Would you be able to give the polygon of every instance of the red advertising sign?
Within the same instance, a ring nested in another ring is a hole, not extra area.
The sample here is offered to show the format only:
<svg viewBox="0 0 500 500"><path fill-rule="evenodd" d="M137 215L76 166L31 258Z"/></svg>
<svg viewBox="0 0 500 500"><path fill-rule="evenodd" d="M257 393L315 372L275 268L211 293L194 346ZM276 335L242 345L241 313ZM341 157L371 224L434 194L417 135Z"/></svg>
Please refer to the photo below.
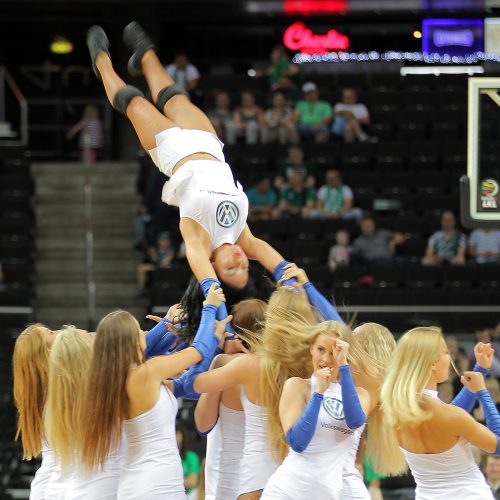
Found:
<svg viewBox="0 0 500 500"><path fill-rule="evenodd" d="M284 9L285 13L294 14L308 15L312 14L337 13L345 11L348 5L348 0L284 0Z"/></svg>
<svg viewBox="0 0 500 500"><path fill-rule="evenodd" d="M308 54L322 54L327 52L345 50L349 47L349 38L339 33L335 30L330 30L325 34L315 34L301 22L297 21L286 29L283 38L283 43L288 49Z"/></svg>

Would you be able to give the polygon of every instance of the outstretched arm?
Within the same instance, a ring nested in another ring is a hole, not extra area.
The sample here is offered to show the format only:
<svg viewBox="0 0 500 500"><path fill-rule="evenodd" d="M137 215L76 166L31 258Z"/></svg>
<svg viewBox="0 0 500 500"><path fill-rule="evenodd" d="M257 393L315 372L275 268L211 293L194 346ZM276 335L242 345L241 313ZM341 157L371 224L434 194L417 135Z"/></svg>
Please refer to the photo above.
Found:
<svg viewBox="0 0 500 500"><path fill-rule="evenodd" d="M254 236L247 225L246 225L237 242L242 248L248 257L250 259L258 261L265 269L272 273L278 264L279 264L285 259L273 247L264 241Z"/></svg>

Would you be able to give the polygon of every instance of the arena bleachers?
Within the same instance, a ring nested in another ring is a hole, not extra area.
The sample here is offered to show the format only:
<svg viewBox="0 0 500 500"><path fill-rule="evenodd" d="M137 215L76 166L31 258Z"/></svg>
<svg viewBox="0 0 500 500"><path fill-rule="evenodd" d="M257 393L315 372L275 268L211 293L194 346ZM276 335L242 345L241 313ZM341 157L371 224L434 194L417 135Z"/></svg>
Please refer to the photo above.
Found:
<svg viewBox="0 0 500 500"><path fill-rule="evenodd" d="M494 305L500 302L499 266L424 267L420 264L429 236L439 228L439 216L442 210L449 209L459 213L459 179L466 169L466 79L463 75L419 76L401 77L397 74L369 75L312 75L297 76L296 81L298 88L304 81L313 81L320 87L320 99L336 103L343 86L354 86L358 92L359 101L366 104L371 114L370 133L378 138L378 142L346 144L333 140L326 144L303 143L307 162L315 167L317 186L322 185L327 168L337 168L341 171L344 183L352 188L356 206L374 216L378 227L404 233L407 241L398 249L397 262L391 266L339 269L332 273L326 267L328 252L337 230L346 229L352 240L359 234L359 226L353 220L260 220L250 224L254 233L268 241L288 258L305 267L318 287L339 305L364 306L415 306ZM262 175L274 177L286 154L286 146L263 144L251 145L225 146L226 157L243 185L248 188ZM152 277L151 306L163 306L178 300L189 275L185 268L155 271ZM213 87L231 90L233 102L238 102L239 89L249 88L254 91L260 104L266 106L269 95L262 80L226 77L219 81L205 77L202 87L206 89L206 106L211 105ZM466 332L474 324L495 321L494 314L471 314L468 321L454 321L452 315L443 315L445 326ZM488 117L485 127L493 162L498 127L493 117ZM378 319L384 324L397 325L397 315L393 313ZM390 206L384 200L398 201L399 209L376 209ZM360 312L358 319L373 319L373 312L366 315Z"/></svg>

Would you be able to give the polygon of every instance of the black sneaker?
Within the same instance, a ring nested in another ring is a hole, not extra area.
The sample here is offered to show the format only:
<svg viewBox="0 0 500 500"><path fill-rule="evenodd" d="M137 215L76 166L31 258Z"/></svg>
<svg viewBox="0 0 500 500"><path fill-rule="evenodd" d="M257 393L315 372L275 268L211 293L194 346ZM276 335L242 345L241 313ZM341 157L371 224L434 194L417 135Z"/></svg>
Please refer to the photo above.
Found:
<svg viewBox="0 0 500 500"><path fill-rule="evenodd" d="M134 21L126 26L123 30L123 42L134 52L128 62L128 71L133 76L138 76L142 74L142 58L146 52L150 49L156 50L156 46L148 35L144 31L140 24Z"/></svg>
<svg viewBox="0 0 500 500"><path fill-rule="evenodd" d="M86 39L87 45L89 49L91 60L94 72L99 80L101 80L101 76L96 66L95 61L98 55L102 52L104 52L110 55L109 52L110 43L104 31L101 27L97 25L93 25L88 30Z"/></svg>

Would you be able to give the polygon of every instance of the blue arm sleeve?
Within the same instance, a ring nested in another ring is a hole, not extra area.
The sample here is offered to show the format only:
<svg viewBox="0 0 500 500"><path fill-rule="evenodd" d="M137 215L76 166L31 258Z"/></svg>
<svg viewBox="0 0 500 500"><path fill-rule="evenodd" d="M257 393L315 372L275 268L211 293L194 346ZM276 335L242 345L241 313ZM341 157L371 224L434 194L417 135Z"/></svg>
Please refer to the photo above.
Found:
<svg viewBox="0 0 500 500"><path fill-rule="evenodd" d="M208 278L200 281L200 286L202 289L204 296L206 297L211 286L214 283L218 284L219 288L221 285L220 281L213 278ZM227 307L225 303L221 303L217 309L216 318L217 320L221 320L225 319L228 315ZM230 322L226 326L226 331L232 334L228 338L229 340L234 339L235 332Z"/></svg>
<svg viewBox="0 0 500 500"><path fill-rule="evenodd" d="M451 404L462 408L469 413L471 412L477 400L477 396L465 387L463 387L459 393L455 397L452 401ZM482 368L477 364L473 367L473 371L481 372L485 378L489 373L489 369Z"/></svg>
<svg viewBox="0 0 500 500"><path fill-rule="evenodd" d="M199 329L192 345L198 350L203 357L201 361L195 365L191 366L183 375L174 381L174 396L197 400L200 395L194 389L194 381L199 374L208 370L213 358L217 352L218 340L214 333L215 315L215 306L208 305L203 308L202 316ZM202 338L207 336L208 342Z"/></svg>
<svg viewBox="0 0 500 500"><path fill-rule="evenodd" d="M500 455L500 415L494 403L488 390L484 389L477 392L477 396L482 406L485 416L486 422L486 426L496 435L497 441L497 446L494 455Z"/></svg>
<svg viewBox="0 0 500 500"><path fill-rule="evenodd" d="M146 359L153 356L166 355L170 354L170 350L176 341L177 340L177 336L170 332L165 335L160 340L154 347L148 351L145 351Z"/></svg>
<svg viewBox="0 0 500 500"><path fill-rule="evenodd" d="M198 350L204 360L206 358L212 359L219 342L219 341L214 332L216 308L212 305L207 305L203 307L200 324L196 335L191 346Z"/></svg>
<svg viewBox="0 0 500 500"><path fill-rule="evenodd" d="M311 304L319 311L322 317L326 320L333 320L338 321L343 323L344 322L335 308L315 287L311 282L304 283L304 288Z"/></svg>
<svg viewBox="0 0 500 500"><path fill-rule="evenodd" d="M366 416L363 410L357 393L355 388L349 365L344 365L339 368L340 376L342 399L346 424L351 429L356 429L363 425L366 421Z"/></svg>
<svg viewBox="0 0 500 500"><path fill-rule="evenodd" d="M273 271L273 275L277 283L280 279L282 279L284 273L284 269L286 265L287 265L291 263L285 260L284 260L277 265ZM291 285L297 281L295 278L293 278L283 282L283 285Z"/></svg>
<svg viewBox="0 0 500 500"><path fill-rule="evenodd" d="M146 345L145 356L148 357L152 355L151 351L155 350L156 345L160 342L165 335L169 333L169 322L166 318L162 318L162 320L155 325L151 330L146 333Z"/></svg>
<svg viewBox="0 0 500 500"><path fill-rule="evenodd" d="M307 406L304 412L297 422L290 428L286 434L286 438L288 443L294 451L300 453L306 449L310 442L315 432L320 409L323 399L323 395L318 393L314 392L311 397Z"/></svg>

